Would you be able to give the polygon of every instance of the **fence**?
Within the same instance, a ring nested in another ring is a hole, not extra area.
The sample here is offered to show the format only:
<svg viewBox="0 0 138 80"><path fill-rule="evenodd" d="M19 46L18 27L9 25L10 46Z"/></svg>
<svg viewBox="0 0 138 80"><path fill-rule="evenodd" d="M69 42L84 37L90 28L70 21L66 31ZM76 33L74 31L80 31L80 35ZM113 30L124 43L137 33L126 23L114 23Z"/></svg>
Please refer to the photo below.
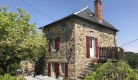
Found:
<svg viewBox="0 0 138 80"><path fill-rule="evenodd" d="M99 47L99 60L100 60L104 61L103 60L107 61L109 59L113 61L115 60L119 61L117 60L123 59L123 49L119 47Z"/></svg>

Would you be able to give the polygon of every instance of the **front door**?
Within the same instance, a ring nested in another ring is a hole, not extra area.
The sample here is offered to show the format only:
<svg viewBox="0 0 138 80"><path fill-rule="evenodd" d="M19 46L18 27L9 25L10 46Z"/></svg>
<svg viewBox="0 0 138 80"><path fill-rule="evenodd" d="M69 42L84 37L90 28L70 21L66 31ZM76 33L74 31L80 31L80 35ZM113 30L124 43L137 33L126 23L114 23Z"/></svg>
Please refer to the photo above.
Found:
<svg viewBox="0 0 138 80"><path fill-rule="evenodd" d="M52 77L54 77L55 79L56 75L56 63L52 62L52 68L53 72L52 73Z"/></svg>
<svg viewBox="0 0 138 80"><path fill-rule="evenodd" d="M94 38L92 37L90 37L90 57L94 57Z"/></svg>

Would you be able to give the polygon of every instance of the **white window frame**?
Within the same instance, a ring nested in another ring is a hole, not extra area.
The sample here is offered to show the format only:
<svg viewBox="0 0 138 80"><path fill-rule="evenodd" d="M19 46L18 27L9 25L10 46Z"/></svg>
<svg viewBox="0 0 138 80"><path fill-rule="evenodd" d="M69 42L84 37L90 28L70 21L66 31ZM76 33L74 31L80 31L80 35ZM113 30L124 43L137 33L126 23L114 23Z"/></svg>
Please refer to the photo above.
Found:
<svg viewBox="0 0 138 80"><path fill-rule="evenodd" d="M60 68L62 75L65 75L65 63L60 63L60 67L61 69ZM62 70L62 64L64 67L64 73Z"/></svg>

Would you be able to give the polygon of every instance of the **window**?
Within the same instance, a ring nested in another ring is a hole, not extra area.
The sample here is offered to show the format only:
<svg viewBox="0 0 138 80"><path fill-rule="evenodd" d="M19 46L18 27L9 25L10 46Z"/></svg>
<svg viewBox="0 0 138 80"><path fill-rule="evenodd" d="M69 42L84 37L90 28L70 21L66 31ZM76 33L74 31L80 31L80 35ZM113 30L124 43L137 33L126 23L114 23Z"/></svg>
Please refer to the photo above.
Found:
<svg viewBox="0 0 138 80"><path fill-rule="evenodd" d="M61 24L61 28L63 31L66 27L66 24L64 23Z"/></svg>
<svg viewBox="0 0 138 80"><path fill-rule="evenodd" d="M56 76L56 63L54 62L52 62L52 64L53 76Z"/></svg>
<svg viewBox="0 0 138 80"><path fill-rule="evenodd" d="M47 33L51 33L49 32L51 31L49 27L47 30Z"/></svg>
<svg viewBox="0 0 138 80"><path fill-rule="evenodd" d="M53 50L56 50L56 45L57 41L58 40L54 39L52 41L52 46Z"/></svg>
<svg viewBox="0 0 138 80"><path fill-rule="evenodd" d="M60 63L61 67L61 71L62 75L65 75L65 63Z"/></svg>
<svg viewBox="0 0 138 80"><path fill-rule="evenodd" d="M91 36L90 41L90 48L93 48L93 38Z"/></svg>

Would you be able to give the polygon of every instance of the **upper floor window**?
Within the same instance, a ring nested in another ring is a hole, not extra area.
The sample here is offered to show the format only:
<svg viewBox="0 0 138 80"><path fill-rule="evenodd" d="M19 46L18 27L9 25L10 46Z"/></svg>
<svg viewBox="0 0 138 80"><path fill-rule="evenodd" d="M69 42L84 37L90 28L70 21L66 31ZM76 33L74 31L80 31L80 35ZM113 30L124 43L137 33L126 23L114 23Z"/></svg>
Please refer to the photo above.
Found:
<svg viewBox="0 0 138 80"><path fill-rule="evenodd" d="M47 33L50 33L51 29L49 27L47 30Z"/></svg>
<svg viewBox="0 0 138 80"><path fill-rule="evenodd" d="M52 46L53 50L56 50L57 40L58 39L52 39Z"/></svg>
<svg viewBox="0 0 138 80"><path fill-rule="evenodd" d="M53 50L56 51L54 50L59 50L60 46L60 37L55 38L49 39L50 43L49 41L49 51Z"/></svg>
<svg viewBox="0 0 138 80"><path fill-rule="evenodd" d="M61 28L63 31L66 27L66 24L64 23L61 24Z"/></svg>

